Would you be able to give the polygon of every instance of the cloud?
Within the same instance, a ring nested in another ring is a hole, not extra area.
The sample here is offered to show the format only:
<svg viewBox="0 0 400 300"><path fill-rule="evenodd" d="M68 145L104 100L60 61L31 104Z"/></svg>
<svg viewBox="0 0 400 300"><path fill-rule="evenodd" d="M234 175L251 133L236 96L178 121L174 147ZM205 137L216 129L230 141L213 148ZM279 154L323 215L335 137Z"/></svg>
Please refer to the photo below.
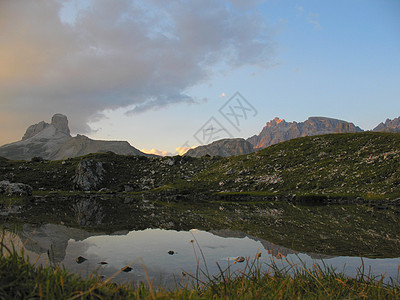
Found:
<svg viewBox="0 0 400 300"><path fill-rule="evenodd" d="M308 17L307 18L307 22L313 25L314 25L314 29L316 30L320 30L321 28L321 26L319 20L319 14L317 13L309 13Z"/></svg>
<svg viewBox="0 0 400 300"><path fill-rule="evenodd" d="M183 1L179 0L163 1L157 0L139 1L117 0L111 1L105 0L87 1L85 5L72 5L78 1L15 0L17 1L0 1L0 116L15 114L28 124L46 119L58 111L69 116L72 132L86 132L91 129L85 124L104 110L133 106L129 113L135 114L179 103L193 103L193 99L184 92L189 88L208 80L216 67L223 65L227 70L250 65L268 67L273 51L266 26L256 12L242 14L228 5L226 0ZM16 125L20 120L15 120L8 128ZM232 1L239 5L244 1Z"/></svg>
<svg viewBox="0 0 400 300"><path fill-rule="evenodd" d="M297 12L297 16L298 16L302 15L304 11L304 7L297 5L296 8Z"/></svg>
<svg viewBox="0 0 400 300"><path fill-rule="evenodd" d="M263 2L265 2L265 0L232 0L228 1L230 2L236 7L240 9L249 9L253 8L259 4Z"/></svg>
<svg viewBox="0 0 400 300"><path fill-rule="evenodd" d="M161 156L172 156L172 153L169 153L171 152L155 149L154 148L150 150L144 149L139 150L141 151L148 154L153 154Z"/></svg>
<svg viewBox="0 0 400 300"><path fill-rule="evenodd" d="M183 155L188 151L191 149L193 149L197 147L197 144L196 146L188 147L184 146L178 147L175 149L177 151L178 155Z"/></svg>

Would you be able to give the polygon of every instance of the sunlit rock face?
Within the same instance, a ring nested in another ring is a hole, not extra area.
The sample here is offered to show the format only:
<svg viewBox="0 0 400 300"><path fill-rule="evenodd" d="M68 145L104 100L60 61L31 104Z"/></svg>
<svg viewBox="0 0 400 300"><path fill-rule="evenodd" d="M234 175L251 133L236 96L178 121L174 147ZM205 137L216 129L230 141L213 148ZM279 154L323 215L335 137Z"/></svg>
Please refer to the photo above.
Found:
<svg viewBox="0 0 400 300"><path fill-rule="evenodd" d="M255 149L261 149L271 145L286 141L294 138L308 136L336 133L347 133L362 132L363 130L351 123L344 121L330 118L320 117L309 117L306 121L297 123L298 122L287 122L283 119L276 118L267 123L260 133L259 135L254 135L246 140L251 143Z"/></svg>
<svg viewBox="0 0 400 300"><path fill-rule="evenodd" d="M21 141L16 142L0 147L0 156L10 159L17 160L29 160L35 157L40 157L47 160L58 160L81 156L91 153L106 152L111 151L117 154L130 155L143 155L148 156L132 146L126 141L109 141L93 140L83 135L71 136L68 124L68 118L62 114L55 114L52 119L50 124L43 121L28 127Z"/></svg>
<svg viewBox="0 0 400 300"><path fill-rule="evenodd" d="M385 123L381 122L380 124L373 129L373 131L388 132L400 132L400 117L399 117L392 120L390 119L386 119Z"/></svg>

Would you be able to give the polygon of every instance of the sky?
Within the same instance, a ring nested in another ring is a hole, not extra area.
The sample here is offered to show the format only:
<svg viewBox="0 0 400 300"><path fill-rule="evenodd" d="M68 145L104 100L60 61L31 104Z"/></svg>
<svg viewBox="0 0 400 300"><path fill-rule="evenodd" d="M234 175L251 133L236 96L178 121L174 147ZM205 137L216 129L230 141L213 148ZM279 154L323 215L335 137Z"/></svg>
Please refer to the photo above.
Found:
<svg viewBox="0 0 400 300"><path fill-rule="evenodd" d="M382 121L400 116L400 0L337 0L333 1L293 0L149 0L143 1L121 0L14 0L0 2L0 145L20 140L28 126L43 121L50 122L52 114L59 113L67 115L72 134L83 134L94 139L125 140L140 150L165 155L174 155L195 146L206 144L220 138L239 137L246 138L259 133L268 121L276 117L290 121L302 122L311 116L324 116L352 122L366 131L372 129Z"/></svg>

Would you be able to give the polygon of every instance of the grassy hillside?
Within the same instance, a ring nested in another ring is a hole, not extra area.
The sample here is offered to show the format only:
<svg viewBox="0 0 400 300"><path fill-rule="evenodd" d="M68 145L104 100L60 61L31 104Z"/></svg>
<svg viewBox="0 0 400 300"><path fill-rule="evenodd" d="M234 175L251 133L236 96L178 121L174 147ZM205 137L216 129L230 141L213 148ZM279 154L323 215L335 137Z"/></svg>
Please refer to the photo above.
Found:
<svg viewBox="0 0 400 300"><path fill-rule="evenodd" d="M132 192L168 190L192 192L248 192L264 194L290 194L345 195L381 198L394 198L400 196L400 135L395 133L385 133L366 132L362 133L338 134L298 138L272 146L258 152L246 155L226 158L210 157L195 158L178 156L174 157L152 158L116 155L112 153L92 154L83 157L53 162L36 160L28 162L0 159L0 180L7 180L29 184L36 190L61 190L68 191L74 189L72 180L76 173L77 166L81 160L92 160L102 162L105 170L101 186L116 191L127 191Z"/></svg>
<svg viewBox="0 0 400 300"><path fill-rule="evenodd" d="M323 194L344 194L370 196L379 195L388 197L400 194L400 135L391 133L378 133L366 132L364 133L336 134L300 138L281 143L249 155L233 157L219 161L196 177L196 181L208 184L217 190L235 192L261 191L274 193Z"/></svg>

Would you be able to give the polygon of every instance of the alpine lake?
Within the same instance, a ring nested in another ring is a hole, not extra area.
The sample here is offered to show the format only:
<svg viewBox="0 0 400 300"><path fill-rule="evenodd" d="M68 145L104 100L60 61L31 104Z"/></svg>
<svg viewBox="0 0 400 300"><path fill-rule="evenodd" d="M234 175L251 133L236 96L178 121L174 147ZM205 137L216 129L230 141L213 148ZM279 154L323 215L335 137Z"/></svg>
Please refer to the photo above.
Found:
<svg viewBox="0 0 400 300"><path fill-rule="evenodd" d="M399 204L336 201L330 202L298 203L275 197L245 197L237 196L200 198L190 201L176 197L172 200L157 196L130 193L71 193L66 192L32 196L12 201L4 201L0 208L0 221L2 225L2 243L8 247L24 248L24 252L33 264L62 264L68 270L84 276L96 276L122 283L143 281L169 287L190 282L203 281L223 271L233 274L244 271L254 264L260 265L262 269L269 270L276 266L288 270L319 265L323 268L328 267L351 276L362 273L389 282L393 280L398 283L400 266L400 208Z"/></svg>

